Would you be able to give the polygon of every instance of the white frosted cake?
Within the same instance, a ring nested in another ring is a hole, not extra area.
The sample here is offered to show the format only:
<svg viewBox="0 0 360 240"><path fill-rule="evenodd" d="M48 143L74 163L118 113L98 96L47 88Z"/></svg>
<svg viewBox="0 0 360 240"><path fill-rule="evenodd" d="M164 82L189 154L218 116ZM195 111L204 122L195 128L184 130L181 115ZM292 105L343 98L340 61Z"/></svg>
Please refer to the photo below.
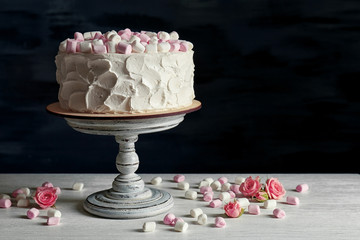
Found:
<svg viewBox="0 0 360 240"><path fill-rule="evenodd" d="M60 86L58 97L61 108L77 112L100 113L132 113L167 110L190 106L194 98L193 80L194 76L194 69L192 45L189 41L180 40L177 32L133 32L129 29L117 31L110 31L104 34L98 32L74 33L74 39L67 39L60 43L58 55L55 60L57 69L56 78Z"/></svg>

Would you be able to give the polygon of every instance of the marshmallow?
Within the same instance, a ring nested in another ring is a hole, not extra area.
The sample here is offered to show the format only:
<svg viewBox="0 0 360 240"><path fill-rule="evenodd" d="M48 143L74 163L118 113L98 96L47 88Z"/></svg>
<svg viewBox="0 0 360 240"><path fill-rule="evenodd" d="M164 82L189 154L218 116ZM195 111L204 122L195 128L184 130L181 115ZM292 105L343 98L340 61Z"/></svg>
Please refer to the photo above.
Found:
<svg viewBox="0 0 360 240"><path fill-rule="evenodd" d="M158 176L159 177L153 177L155 178L151 179L151 184L154 185L158 185L162 182L162 178Z"/></svg>
<svg viewBox="0 0 360 240"><path fill-rule="evenodd" d="M21 193L24 193L23 189L19 188L19 189L14 190L11 195L12 197L16 198L17 195Z"/></svg>
<svg viewBox="0 0 360 240"><path fill-rule="evenodd" d="M197 219L197 223L201 225L203 225L207 223L207 215L205 214L200 214Z"/></svg>
<svg viewBox="0 0 360 240"><path fill-rule="evenodd" d="M26 199L26 195L23 193L19 193L16 197L16 201L20 200L21 199Z"/></svg>
<svg viewBox="0 0 360 240"><path fill-rule="evenodd" d="M141 42L146 42L147 44L150 40L150 37L146 34L145 33L141 33L139 37Z"/></svg>
<svg viewBox="0 0 360 240"><path fill-rule="evenodd" d="M59 187L55 187L56 191L56 195L62 194L61 193L61 188Z"/></svg>
<svg viewBox="0 0 360 240"><path fill-rule="evenodd" d="M47 220L47 225L52 225L52 226L54 225L58 225L60 222L60 217L49 217Z"/></svg>
<svg viewBox="0 0 360 240"><path fill-rule="evenodd" d="M236 194L232 191L231 190L227 192L230 194L230 198L232 199L236 197Z"/></svg>
<svg viewBox="0 0 360 240"><path fill-rule="evenodd" d="M190 215L194 218L196 218L203 213L202 209L200 208L194 208L196 209L191 209L190 211Z"/></svg>
<svg viewBox="0 0 360 240"><path fill-rule="evenodd" d="M65 52L66 50L66 48L67 44L66 46L67 40L67 39L63 41L59 44L59 51L61 52Z"/></svg>
<svg viewBox="0 0 360 240"><path fill-rule="evenodd" d="M212 185L210 185L213 190L215 191L220 189L221 187L221 183L217 180L215 180L215 181L210 184Z"/></svg>
<svg viewBox="0 0 360 240"><path fill-rule="evenodd" d="M297 184L296 191L302 193L308 191L309 187L308 184L299 184L298 186Z"/></svg>
<svg viewBox="0 0 360 240"><path fill-rule="evenodd" d="M210 183L207 181L204 180L199 183L199 188L203 187L207 187L210 186Z"/></svg>
<svg viewBox="0 0 360 240"><path fill-rule="evenodd" d="M105 45L94 45L92 46L93 52L93 53L98 54L108 53L107 52L107 50Z"/></svg>
<svg viewBox="0 0 360 240"><path fill-rule="evenodd" d="M92 45L95 46L104 45L104 44L103 40L99 39L95 39L92 41Z"/></svg>
<svg viewBox="0 0 360 240"><path fill-rule="evenodd" d="M37 217L39 214L39 210L36 208L32 208L27 211L27 216L29 219L33 219Z"/></svg>
<svg viewBox="0 0 360 240"><path fill-rule="evenodd" d="M215 226L219 228L224 228L226 226L226 222L225 222L224 218L220 217L216 217L215 220Z"/></svg>
<svg viewBox="0 0 360 240"><path fill-rule="evenodd" d="M50 182L44 182L42 185L42 187L54 187L52 183Z"/></svg>
<svg viewBox="0 0 360 240"><path fill-rule="evenodd" d="M119 42L117 46L117 52L125 54L130 54L132 51L132 46L129 44L123 42Z"/></svg>
<svg viewBox="0 0 360 240"><path fill-rule="evenodd" d="M104 38L101 32L96 32L93 38L96 39L103 39Z"/></svg>
<svg viewBox="0 0 360 240"><path fill-rule="evenodd" d="M277 203L276 200L270 199L272 200L266 200L264 203L264 208L268 209L272 209L276 207Z"/></svg>
<svg viewBox="0 0 360 240"><path fill-rule="evenodd" d="M214 199L216 200L212 200L209 205L210 207L215 208L221 207L222 203L223 202L219 199Z"/></svg>
<svg viewBox="0 0 360 240"><path fill-rule="evenodd" d="M109 39L116 35L118 36L117 32L113 30L111 31L109 31L104 34L105 38L111 40Z"/></svg>
<svg viewBox="0 0 360 240"><path fill-rule="evenodd" d="M128 41L129 41L132 35L130 34L132 33L125 32L121 34L118 35L122 38L121 39Z"/></svg>
<svg viewBox="0 0 360 240"><path fill-rule="evenodd" d="M110 53L116 53L116 49L117 43L114 41L108 41L107 43L106 41L107 52Z"/></svg>
<svg viewBox="0 0 360 240"><path fill-rule="evenodd" d="M12 204L10 199L6 199L7 198L3 199L0 199L0 208L7 208L11 207Z"/></svg>
<svg viewBox="0 0 360 240"><path fill-rule="evenodd" d="M29 197L31 192L29 188L27 187L23 187L21 188L20 188L27 197Z"/></svg>
<svg viewBox="0 0 360 240"><path fill-rule="evenodd" d="M76 191L81 191L83 189L84 185L84 183L78 182L77 182L73 184L72 189Z"/></svg>
<svg viewBox="0 0 360 240"><path fill-rule="evenodd" d="M248 199L246 198L238 198L237 201L240 205L243 209L244 208L248 207L250 203Z"/></svg>
<svg viewBox="0 0 360 240"><path fill-rule="evenodd" d="M178 188L184 190L188 190L190 187L189 183L184 181L183 182L179 182L177 185Z"/></svg>
<svg viewBox="0 0 360 240"><path fill-rule="evenodd" d="M193 200L197 198L197 192L195 191L189 190L185 192L185 198Z"/></svg>
<svg viewBox="0 0 360 240"><path fill-rule="evenodd" d="M203 193L209 192L213 192L213 189L209 186L203 186L201 187L200 188L200 193L205 194Z"/></svg>
<svg viewBox="0 0 360 240"><path fill-rule="evenodd" d="M234 184L230 186L230 190L234 192L235 194L239 194L240 192L240 185L236 184Z"/></svg>
<svg viewBox="0 0 360 240"><path fill-rule="evenodd" d="M176 231L181 232L185 232L188 228L188 224L185 222L177 221L174 228L175 230Z"/></svg>
<svg viewBox="0 0 360 240"><path fill-rule="evenodd" d="M279 208L275 208L277 209L274 209L273 213L274 217L279 218L281 219L286 217L286 215L285 211Z"/></svg>
<svg viewBox="0 0 360 240"><path fill-rule="evenodd" d="M178 40L179 38L179 34L175 31L173 31L169 34L170 40Z"/></svg>
<svg viewBox="0 0 360 240"><path fill-rule="evenodd" d="M84 41L84 37L82 33L78 32L75 32L74 35L74 39L77 41L81 41L79 42Z"/></svg>
<svg viewBox="0 0 360 240"><path fill-rule="evenodd" d="M99 31L93 31L91 32L86 32L83 34L84 40L94 39L94 38L97 33L100 34L102 33Z"/></svg>
<svg viewBox="0 0 360 240"><path fill-rule="evenodd" d="M0 194L0 199L10 199L10 196L6 194Z"/></svg>
<svg viewBox="0 0 360 240"><path fill-rule="evenodd" d="M225 202L228 202L231 198L231 196L229 192L222 192L221 194L220 192L219 199Z"/></svg>
<svg viewBox="0 0 360 240"><path fill-rule="evenodd" d="M175 226L178 221L180 222L184 222L184 220L180 217L176 217L172 223L169 225L174 226Z"/></svg>
<svg viewBox="0 0 360 240"><path fill-rule="evenodd" d="M77 41L73 39L67 39L66 46L66 52L69 53L76 53Z"/></svg>
<svg viewBox="0 0 360 240"><path fill-rule="evenodd" d="M164 224L169 225L170 225L174 222L175 218L175 215L173 213L169 213L166 215L165 216L163 220Z"/></svg>
<svg viewBox="0 0 360 240"><path fill-rule="evenodd" d="M185 180L185 176L181 174L177 174L179 175L175 175L173 178L174 182L178 182L176 183L183 182Z"/></svg>
<svg viewBox="0 0 360 240"><path fill-rule="evenodd" d="M239 176L235 178L235 184L240 185L241 185L241 182L242 184L245 180L246 179L240 176Z"/></svg>
<svg viewBox="0 0 360 240"><path fill-rule="evenodd" d="M145 51L148 53L156 53L158 52L157 48L157 44L149 43L151 44L147 44L145 47Z"/></svg>
<svg viewBox="0 0 360 240"><path fill-rule="evenodd" d="M50 208L47 212L47 216L50 217L59 217L59 219L62 215L60 211L56 209L52 208Z"/></svg>
<svg viewBox="0 0 360 240"><path fill-rule="evenodd" d="M248 212L251 214L255 215L259 215L260 213L260 207L258 205L254 204L250 204L248 207Z"/></svg>
<svg viewBox="0 0 360 240"><path fill-rule="evenodd" d="M167 41L170 40L170 34L166 32L162 31L160 31L159 33L158 31L157 37L163 41Z"/></svg>
<svg viewBox="0 0 360 240"><path fill-rule="evenodd" d="M132 49L132 51L138 53L143 53L145 50L145 46L143 44L138 41L134 41L131 43Z"/></svg>
<svg viewBox="0 0 360 240"><path fill-rule="evenodd" d="M155 231L156 227L156 223L154 222L145 222L143 225L143 231L146 232L151 232Z"/></svg>
<svg viewBox="0 0 360 240"><path fill-rule="evenodd" d="M17 207L28 207L29 205L29 200L27 199L19 199L17 203Z"/></svg>
<svg viewBox="0 0 360 240"><path fill-rule="evenodd" d="M168 42L162 42L158 44L157 47L158 52L169 52L171 46L170 45Z"/></svg>
<svg viewBox="0 0 360 240"><path fill-rule="evenodd" d="M228 179L227 178L223 176L224 177L220 177L218 180L222 185L228 182Z"/></svg>
<svg viewBox="0 0 360 240"><path fill-rule="evenodd" d="M210 177L208 178L202 179L205 181L209 182L209 187L211 183L214 182L214 179Z"/></svg>
<svg viewBox="0 0 360 240"><path fill-rule="evenodd" d="M188 45L186 43L182 42L180 43L180 47L179 51L184 52L188 51L189 49Z"/></svg>
<svg viewBox="0 0 360 240"><path fill-rule="evenodd" d="M292 196L287 196L286 202L291 205L299 205L300 201L298 197Z"/></svg>
<svg viewBox="0 0 360 240"><path fill-rule="evenodd" d="M203 197L203 200L207 202L209 202L213 200L213 192L206 192Z"/></svg>
<svg viewBox="0 0 360 240"><path fill-rule="evenodd" d="M121 37L116 33L112 35L107 39L110 41L112 41L117 44L121 41Z"/></svg>
<svg viewBox="0 0 360 240"><path fill-rule="evenodd" d="M129 40L129 41L127 42L132 43L135 41L140 42L140 38L138 36L134 35L132 35Z"/></svg>
<svg viewBox="0 0 360 240"><path fill-rule="evenodd" d="M79 44L79 48L80 52L85 53L91 53L92 51L92 46L91 42L87 41L83 41L85 42L80 42Z"/></svg>
<svg viewBox="0 0 360 240"><path fill-rule="evenodd" d="M178 43L170 43L170 48L169 52L178 52L180 48L180 44Z"/></svg>
<svg viewBox="0 0 360 240"><path fill-rule="evenodd" d="M221 191L225 192L230 190L231 184L228 182L224 183L221 187Z"/></svg>

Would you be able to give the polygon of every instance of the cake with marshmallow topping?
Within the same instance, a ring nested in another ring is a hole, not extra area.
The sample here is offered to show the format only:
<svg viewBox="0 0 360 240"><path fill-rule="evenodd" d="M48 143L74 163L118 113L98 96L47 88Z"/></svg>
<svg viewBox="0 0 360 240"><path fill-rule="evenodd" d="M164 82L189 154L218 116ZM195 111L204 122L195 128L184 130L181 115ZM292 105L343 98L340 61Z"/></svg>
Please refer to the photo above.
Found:
<svg viewBox="0 0 360 240"><path fill-rule="evenodd" d="M55 59L56 67L56 79L60 86L58 96L60 105L63 109L75 112L98 113L136 113L169 110L184 107L191 105L194 98L193 80L194 76L193 46L189 41L179 40L179 35L175 32L168 33L162 31L157 33L147 31L133 32L129 29L117 31L110 31L104 34L98 31L81 33L76 32L73 39L67 39L60 43L58 53Z"/></svg>

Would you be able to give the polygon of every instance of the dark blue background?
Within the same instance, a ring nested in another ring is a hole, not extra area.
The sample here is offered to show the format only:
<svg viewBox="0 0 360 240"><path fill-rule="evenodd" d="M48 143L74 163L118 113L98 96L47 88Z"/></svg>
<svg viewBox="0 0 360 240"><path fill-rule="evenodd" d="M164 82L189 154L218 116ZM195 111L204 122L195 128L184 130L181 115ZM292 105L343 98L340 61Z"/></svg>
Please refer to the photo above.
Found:
<svg viewBox="0 0 360 240"><path fill-rule="evenodd" d="M62 118L45 113L45 106L56 101L58 86L56 82L54 58L60 41L73 36L74 32L119 30L128 27L135 31L144 30L176 30L181 38L194 42L195 80L196 97L204 106L200 111L186 115L186 120L174 129L159 133L140 135L136 150L140 157L140 172L359 172L358 162L360 155L360 96L359 92L360 70L360 0L286 0L262 1L256 0L228 1L222 0L132 1L65 1L61 0L41 1L14 1L1 1L0 17L0 172L116 172L115 161L118 147L113 137L87 135L76 132L68 126Z"/></svg>

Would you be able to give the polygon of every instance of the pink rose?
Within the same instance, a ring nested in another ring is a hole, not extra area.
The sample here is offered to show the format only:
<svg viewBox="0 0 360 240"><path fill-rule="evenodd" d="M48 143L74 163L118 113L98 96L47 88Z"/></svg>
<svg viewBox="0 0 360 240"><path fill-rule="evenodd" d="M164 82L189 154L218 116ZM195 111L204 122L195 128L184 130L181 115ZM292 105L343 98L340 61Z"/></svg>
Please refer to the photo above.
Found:
<svg viewBox="0 0 360 240"><path fill-rule="evenodd" d="M245 210L241 208L239 203L235 200L236 201L230 202L224 206L225 214L230 217L232 218L236 218L241 216L244 211Z"/></svg>
<svg viewBox="0 0 360 240"><path fill-rule="evenodd" d="M270 199L274 199L277 200L282 198L286 193L285 189L284 188L277 178L269 178L266 182L265 189Z"/></svg>
<svg viewBox="0 0 360 240"><path fill-rule="evenodd" d="M251 197L255 196L256 193L260 191L261 185L259 181L259 176L254 179L253 180L251 176L247 178L246 178L244 182L241 184L239 189L242 194L246 197Z"/></svg>
<svg viewBox="0 0 360 240"><path fill-rule="evenodd" d="M58 197L56 193L57 192L56 188L52 187L38 187L35 194L34 199L37 204L42 208L46 208L50 207L54 205Z"/></svg>
<svg viewBox="0 0 360 240"><path fill-rule="evenodd" d="M269 199L268 195L265 191L261 190L262 191L257 192L254 197L255 197L255 199L259 202L263 202Z"/></svg>

